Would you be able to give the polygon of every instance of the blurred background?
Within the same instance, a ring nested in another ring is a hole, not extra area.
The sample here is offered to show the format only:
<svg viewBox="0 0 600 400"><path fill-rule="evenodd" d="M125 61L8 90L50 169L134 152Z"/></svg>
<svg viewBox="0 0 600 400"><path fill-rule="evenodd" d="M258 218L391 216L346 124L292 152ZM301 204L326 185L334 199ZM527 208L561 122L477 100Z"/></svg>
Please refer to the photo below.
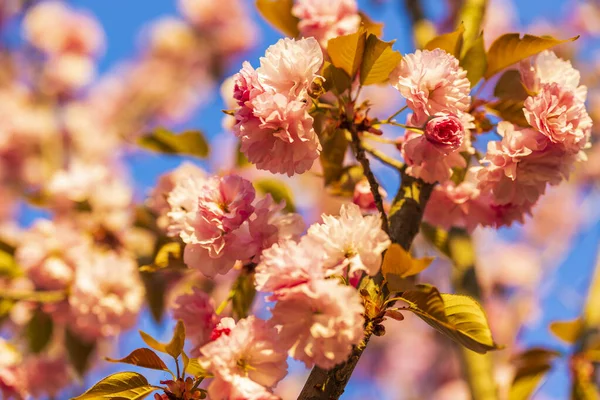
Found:
<svg viewBox="0 0 600 400"><path fill-rule="evenodd" d="M230 108L219 93L223 80L237 72L245 59L255 66L267 48L282 36L259 17L250 0L243 11L253 26L243 26L228 43L236 45L230 54L220 54L205 43L198 48L188 44L176 24L184 18L175 1L105 1L71 0L68 7L87 12L99 23L105 38L91 56L92 67L64 61L49 68L43 88L59 104L77 99L84 110L69 109L70 123L85 132L85 137L74 138L83 153L113 152L117 147L108 143L121 134L104 125L101 117L136 100L122 95L124 86L139 93L150 90L143 106L128 108L132 120L116 129L138 131L164 125L175 131L200 129L211 142L212 155L207 160L188 159L212 172L235 168L235 141L222 111ZM508 346L499 357L496 379L502 386L511 375L508 358L519 350L540 346L569 354L573 348L550 334L548 326L552 321L576 318L584 309L595 266L600 238L600 194L596 185L600 176L600 149L591 149L588 164L582 165L569 182L549 190L526 225L498 231L478 228L474 235L478 267L486 310L498 343ZM419 399L452 400L469 399L465 383L460 378L460 367L454 346L410 314L403 323L388 324L386 337L376 339L362 359L343 399ZM588 110L594 119L600 110L600 87L596 86L600 70L600 2L568 0L491 0L483 30L487 46L503 32L521 32L565 38L582 34L580 40L558 48L559 55L572 59L590 90ZM456 4L451 0L359 0L360 8L374 20L385 24L384 40L396 40L395 49L403 53L414 52L413 29L415 18L425 18L442 33L453 30L448 18ZM183 159L127 148L119 156L115 173L132 187L133 198L140 204L148 196L160 175L180 165ZM100 356L123 356L142 344L137 328L167 341L174 322L167 316L159 325L145 309L135 328L99 350ZM299 211L311 222L317 220L321 212L334 212L340 201L323 194L317 179L286 180L293 190ZM46 210L17 199L10 201L8 191L0 193L0 212L11 230L25 228L37 219L50 216ZM16 69L39 68L31 62L30 46L24 44L22 18L5 15L2 43L3 50L20 49L12 65ZM558 360L533 399L569 399L569 357ZM121 366L98 361L86 378L61 392L56 399L65 399L82 391L110 372L122 370ZM383 87L363 94L374 102L376 113L387 117L403 104L398 94ZM292 373L278 388L284 399L296 398L307 372L301 364L292 364ZM450 266L441 257L422 279L447 289ZM156 52L173 58L177 70L187 68L184 78L161 66L139 67ZM394 193L398 186L395 174L374 164L387 192ZM4 175L24 174L13 160L4 165ZM198 71L197 65L205 65L204 56L221 60L208 71ZM432 255L437 254L423 239L418 244L418 253ZM82 78L76 83L60 75L60 68ZM166 374L157 372L146 375L153 379L167 379ZM25 173L35 187L36 176ZM11 108L0 105L3 114L11 112ZM7 11L12 0L1 0ZM14 74L8 66L2 75ZM95 190L102 191L107 187L100 183ZM230 10L223 10L223 17L228 19ZM247 176L262 175L251 170ZM121 103L109 104L116 97ZM10 225L16 220L21 228ZM389 131L392 137L400 132Z"/></svg>

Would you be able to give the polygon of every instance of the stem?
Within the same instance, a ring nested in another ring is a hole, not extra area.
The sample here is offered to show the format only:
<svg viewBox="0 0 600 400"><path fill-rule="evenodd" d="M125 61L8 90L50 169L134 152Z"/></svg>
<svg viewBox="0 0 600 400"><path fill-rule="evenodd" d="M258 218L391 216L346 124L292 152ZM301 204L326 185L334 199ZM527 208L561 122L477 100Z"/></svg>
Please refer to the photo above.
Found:
<svg viewBox="0 0 600 400"><path fill-rule="evenodd" d="M481 289L477 278L475 264L475 256L471 237L467 232L461 229L453 228L448 232L447 249L454 266L452 281L454 289L457 293L468 295L481 302ZM470 389L473 400L498 400L498 395L494 375L492 354L478 354L461 346L460 351L463 373Z"/></svg>
<svg viewBox="0 0 600 400"><path fill-rule="evenodd" d="M349 129L352 140L352 145L356 157L363 167L363 171L369 183L377 208L381 215L382 223L382 229L387 233L389 230L387 216L384 209L382 197L379 188L379 184L371 169L369 160L366 156L365 151L357 132L356 126L352 124Z"/></svg>
<svg viewBox="0 0 600 400"><path fill-rule="evenodd" d="M402 181L401 186L394 200L389 217L389 234L392 242L397 243L406 249L410 247L419 230L425 206L433 189L433 185L425 183L407 175L402 171ZM355 346L348 360L327 371L317 367L313 369L300 395L297 400L336 400L342 395L352 373L368 343L373 331L373 322L367 320L365 326L365 337L359 346Z"/></svg>
<svg viewBox="0 0 600 400"><path fill-rule="evenodd" d="M363 142L362 145L365 151L383 163L388 165L393 168L399 170L405 167L403 163L393 158Z"/></svg>
<svg viewBox="0 0 600 400"><path fill-rule="evenodd" d="M408 105L406 105L397 111L392 115L388 118L385 120L381 122L383 123L388 123L392 121L392 120L402 112L408 108Z"/></svg>

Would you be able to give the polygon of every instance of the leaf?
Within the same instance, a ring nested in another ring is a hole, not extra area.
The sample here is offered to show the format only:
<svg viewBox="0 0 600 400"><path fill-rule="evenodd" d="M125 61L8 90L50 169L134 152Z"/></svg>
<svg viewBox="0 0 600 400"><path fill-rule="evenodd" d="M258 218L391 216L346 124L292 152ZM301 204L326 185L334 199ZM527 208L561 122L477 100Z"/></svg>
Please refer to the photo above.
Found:
<svg viewBox="0 0 600 400"><path fill-rule="evenodd" d="M22 272L16 263L14 257L15 248L8 244L0 240L0 277L14 278L22 274Z"/></svg>
<svg viewBox="0 0 600 400"><path fill-rule="evenodd" d="M70 400L88 400L111 399L123 399L134 400L143 399L155 390L160 389L149 384L146 378L140 374L133 372L120 372L109 376L100 381L83 394Z"/></svg>
<svg viewBox="0 0 600 400"><path fill-rule="evenodd" d="M344 70L351 78L354 78L359 68L362 61L366 43L366 32L364 28L360 28L358 32L351 34L334 38L328 41L328 53L331 59L333 65Z"/></svg>
<svg viewBox="0 0 600 400"><path fill-rule="evenodd" d="M500 348L493 340L487 320L481 306L473 299L465 295L441 294L435 287L428 285L418 285L416 290L409 290L402 293L398 298L410 305L405 309L414 313L434 328L451 339L478 353L483 354L490 350L495 350Z"/></svg>
<svg viewBox="0 0 600 400"><path fill-rule="evenodd" d="M463 35L465 31L464 24L461 23L459 27L456 31L438 36L429 41L424 47L425 50L433 50L438 48L443 50L450 54L454 55L454 56L459 59L462 48L463 40Z"/></svg>
<svg viewBox="0 0 600 400"><path fill-rule="evenodd" d="M278 203L285 201L285 211L292 213L296 211L292 191L286 183L280 180L272 178L262 178L254 181L254 188L261 194L270 194L275 202Z"/></svg>
<svg viewBox="0 0 600 400"><path fill-rule="evenodd" d="M67 329L65 333L65 344L67 351L67 353L72 365L79 376L83 376L89 366L90 357L96 346L96 342L88 342L78 336Z"/></svg>
<svg viewBox="0 0 600 400"><path fill-rule="evenodd" d="M420 233L439 251L447 257L451 258L449 246L449 236L447 231L441 228L431 225L427 223L422 223Z"/></svg>
<svg viewBox="0 0 600 400"><path fill-rule="evenodd" d="M494 75L505 68L529 57L551 48L559 44L577 40L579 36L564 40L556 39L548 36L540 37L526 34L522 37L517 33L510 33L501 36L493 42L488 52L488 64L484 77L487 79Z"/></svg>
<svg viewBox="0 0 600 400"><path fill-rule="evenodd" d="M139 268L141 272L155 272L161 269L168 268L180 268L185 269L186 267L183 261L183 245L178 242L168 242L160 247L154 259L154 262L150 265L145 265Z"/></svg>
<svg viewBox="0 0 600 400"><path fill-rule="evenodd" d="M487 56L485 51L483 35L481 35L476 39L475 39L471 47L466 52L462 59L460 61L460 66L467 71L467 77L471 83L471 87L474 87L481 79L484 75L487 67Z"/></svg>
<svg viewBox="0 0 600 400"><path fill-rule="evenodd" d="M336 94L341 94L351 87L352 81L347 73L343 69L335 67L334 65L326 61L324 64L323 72L323 76L325 80L324 84L324 88L327 92L331 90Z"/></svg>
<svg viewBox="0 0 600 400"><path fill-rule="evenodd" d="M489 111L501 118L512 123L522 127L528 127L530 126L523 112L524 102L522 101L510 99L502 99L495 102L487 104L486 107Z"/></svg>
<svg viewBox="0 0 600 400"><path fill-rule="evenodd" d="M502 74L497 83L494 90L494 96L503 99L510 99L523 101L529 96L522 84L520 72L516 70L507 70Z"/></svg>
<svg viewBox="0 0 600 400"><path fill-rule="evenodd" d="M284 34L293 38L298 37L300 33L298 27L299 19L292 14L293 0L256 0L256 6L259 12L266 21Z"/></svg>
<svg viewBox="0 0 600 400"><path fill-rule="evenodd" d="M129 364L149 369L169 371L166 365L162 360L156 353L151 350L147 348L138 348L132 352L127 356L121 359L104 358L105 360L110 362L117 363L122 363Z"/></svg>
<svg viewBox="0 0 600 400"><path fill-rule="evenodd" d="M142 339L147 345L153 349L163 353L167 353L166 348L166 344L164 344L158 341L148 334L143 331L140 330L139 333Z"/></svg>
<svg viewBox="0 0 600 400"><path fill-rule="evenodd" d="M242 272L235 281L232 287L233 296L232 297L232 310L234 315L239 319L247 317L255 297L256 292L253 275L248 273Z"/></svg>
<svg viewBox="0 0 600 400"><path fill-rule="evenodd" d="M185 340L185 327L182 321L178 320L174 329L174 332L171 341L165 345L165 351L173 357L176 358L180 356L183 351Z"/></svg>
<svg viewBox="0 0 600 400"><path fill-rule="evenodd" d="M403 291L407 287L403 282L404 279L410 276L416 275L426 269L434 259L433 257L427 257L419 259L414 259L408 251L398 244L393 243L386 251L382 266L382 273L387 283L388 287L391 292Z"/></svg>
<svg viewBox="0 0 600 400"><path fill-rule="evenodd" d="M29 291L11 290L0 292L0 298L2 298L17 301L28 301L40 303L54 303L59 302L65 299L66 295L66 291Z"/></svg>
<svg viewBox="0 0 600 400"><path fill-rule="evenodd" d="M361 17L361 21L362 25L367 32L376 36L381 37L383 33L383 29L384 25L383 23L374 22L369 16L362 12L359 12L359 16Z"/></svg>
<svg viewBox="0 0 600 400"><path fill-rule="evenodd" d="M349 144L347 139L343 130L336 130L330 134L325 134L321 136L322 151L320 155L320 159L324 174L325 182L326 186L339 179L344 169L343 165Z"/></svg>
<svg viewBox="0 0 600 400"><path fill-rule="evenodd" d="M365 314L369 319L373 319L377 318L380 314L383 308L384 302L383 295L380 288L378 284L376 284L372 278L367 276L361 280L359 288L359 292L363 298L363 302L365 310Z"/></svg>
<svg viewBox="0 0 600 400"><path fill-rule="evenodd" d="M530 398L546 374L552 367L551 363L556 357L560 356L560 353L542 348L533 348L518 355L513 361L516 368L516 372L509 393L509 400L525 400Z"/></svg>
<svg viewBox="0 0 600 400"><path fill-rule="evenodd" d="M398 52L391 49L395 41L385 42L379 39L376 35L370 34L367 39L362 62L360 68L360 81L362 85L371 85L386 82L390 74L395 68L401 60L403 56Z"/></svg>
<svg viewBox="0 0 600 400"><path fill-rule="evenodd" d="M53 322L52 318L41 310L37 309L34 313L26 328L26 333L30 350L34 353L39 353L46 348L52 337L53 331Z"/></svg>
<svg viewBox="0 0 600 400"><path fill-rule="evenodd" d="M356 186L364 177L364 173L363 169L361 165L352 165L342 168L340 175L335 181L331 183L329 193L335 196L352 197Z"/></svg>
<svg viewBox="0 0 600 400"><path fill-rule="evenodd" d="M248 161L248 160L244 153L241 150L241 143L238 143L236 147L235 162L236 167L241 168L249 166L253 165Z"/></svg>
<svg viewBox="0 0 600 400"><path fill-rule="evenodd" d="M192 358L194 359L189 359L189 362L187 368L187 373L195 377L206 377L210 376L210 373L203 368L200 364L198 360L199 359Z"/></svg>
<svg viewBox="0 0 600 400"><path fill-rule="evenodd" d="M180 134L176 134L164 128L157 128L156 130L139 138L137 142L139 146L148 150L160 153L167 154L188 155L203 158L209 156L209 146L202 132L194 130L186 131Z"/></svg>
<svg viewBox="0 0 600 400"><path fill-rule="evenodd" d="M169 281L163 275L147 272L143 272L140 274L144 284L146 300L147 302L153 318L157 322L161 322L165 308L165 297Z"/></svg>
<svg viewBox="0 0 600 400"><path fill-rule="evenodd" d="M584 329L584 321L579 317L575 319L568 321L556 321L551 323L549 328L553 335L565 342L570 344L574 344L578 341L582 334Z"/></svg>

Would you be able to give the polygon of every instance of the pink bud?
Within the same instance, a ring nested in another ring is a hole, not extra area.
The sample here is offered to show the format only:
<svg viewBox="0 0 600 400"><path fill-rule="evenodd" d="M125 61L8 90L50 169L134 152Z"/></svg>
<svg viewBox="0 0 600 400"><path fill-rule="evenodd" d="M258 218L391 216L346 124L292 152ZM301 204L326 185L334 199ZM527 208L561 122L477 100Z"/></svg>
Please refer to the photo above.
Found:
<svg viewBox="0 0 600 400"><path fill-rule="evenodd" d="M464 137L464 128L462 123L457 117L450 115L447 116L435 117L427 122L425 129L425 138L439 150L446 154L458 150L462 144Z"/></svg>

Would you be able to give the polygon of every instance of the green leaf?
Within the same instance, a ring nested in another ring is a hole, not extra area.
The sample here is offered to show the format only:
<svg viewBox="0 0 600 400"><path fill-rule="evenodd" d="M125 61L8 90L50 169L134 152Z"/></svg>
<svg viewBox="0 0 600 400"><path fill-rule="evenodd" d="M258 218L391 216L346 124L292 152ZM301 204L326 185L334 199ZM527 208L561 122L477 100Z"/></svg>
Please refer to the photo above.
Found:
<svg viewBox="0 0 600 400"><path fill-rule="evenodd" d="M247 167L252 165L248 160L244 153L241 150L241 143L238 143L236 147L236 155L235 153L236 158L235 165L239 168Z"/></svg>
<svg viewBox="0 0 600 400"><path fill-rule="evenodd" d="M510 99L523 101L529 96L522 84L520 72L516 70L507 70L502 74L497 83L494 90L494 96L503 99Z"/></svg>
<svg viewBox="0 0 600 400"><path fill-rule="evenodd" d="M584 327L584 321L579 317L575 319L568 321L556 321L551 323L549 328L552 333L558 338L567 343L572 344L576 343L580 338L583 333Z"/></svg>
<svg viewBox="0 0 600 400"><path fill-rule="evenodd" d="M154 259L154 262L150 265L145 265L139 268L141 272L155 272L161 269L168 268L178 268L185 269L186 265L183 261L183 244L176 242L169 242L160 247Z"/></svg>
<svg viewBox="0 0 600 400"><path fill-rule="evenodd" d="M449 246L449 236L447 231L439 227L434 226L427 223L422 223L420 232L439 252L448 257L451 258Z"/></svg>
<svg viewBox="0 0 600 400"><path fill-rule="evenodd" d="M119 399L138 400L146 397L155 390L159 389L149 384L147 380L143 375L133 372L120 372L109 376L100 381L83 394L70 400L88 400L111 399Z"/></svg>
<svg viewBox="0 0 600 400"><path fill-rule="evenodd" d="M15 248L7 243L0 240L0 277L14 278L22 274L22 272L16 263L14 257Z"/></svg>
<svg viewBox="0 0 600 400"><path fill-rule="evenodd" d="M487 57L484 45L483 35L480 35L473 43L471 47L466 52L464 56L460 61L460 66L467 71L467 77L471 83L471 87L474 87L481 79L484 75L487 67Z"/></svg>
<svg viewBox="0 0 600 400"><path fill-rule="evenodd" d="M351 87L352 81L347 73L343 69L335 67L334 65L326 61L323 68L324 88L327 91L332 91L336 94L341 94Z"/></svg>
<svg viewBox="0 0 600 400"><path fill-rule="evenodd" d="M366 43L366 32L364 28L360 28L358 32L351 34L334 38L328 41L328 53L331 59L333 65L344 70L351 78L355 77L362 61Z"/></svg>
<svg viewBox="0 0 600 400"><path fill-rule="evenodd" d="M189 360L187 368L187 373L195 377L206 377L210 376L210 373L204 369L196 358L192 358L194 359L189 359Z"/></svg>
<svg viewBox="0 0 600 400"><path fill-rule="evenodd" d="M516 368L516 372L509 393L509 400L523 400L530 399L543 378L552 367L552 362L556 357L560 356L560 353L542 348L534 348L517 355L513 362Z"/></svg>
<svg viewBox="0 0 600 400"><path fill-rule="evenodd" d="M465 31L465 26L461 23L459 27L456 31L438 36L429 41L424 47L425 50L433 50L438 48L443 50L450 54L454 55L454 56L459 59L462 48L463 40L463 35Z"/></svg>
<svg viewBox="0 0 600 400"><path fill-rule="evenodd" d="M398 298L410 305L406 309L414 313L434 328L453 340L478 353L483 354L490 350L495 350L500 348L493 340L487 320L481 306L473 299L465 295L441 294L435 287L428 285L418 285L416 290L408 290L402 293Z"/></svg>
<svg viewBox="0 0 600 400"><path fill-rule="evenodd" d="M162 274L157 274L149 272L141 272L141 277L145 287L145 294L147 303L153 318L157 322L161 322L165 308L165 297L167 290L168 282Z"/></svg>
<svg viewBox="0 0 600 400"><path fill-rule="evenodd" d="M67 329L65 333L65 344L67 351L67 353L72 365L79 376L83 376L87 370L89 366L90 357L96 346L96 342L88 342L78 336Z"/></svg>
<svg viewBox="0 0 600 400"><path fill-rule="evenodd" d="M270 24L284 34L293 38L299 36L299 32L298 25L299 19L292 14L292 8L294 4L293 0L256 0L256 7L264 19Z"/></svg>
<svg viewBox="0 0 600 400"><path fill-rule="evenodd" d="M324 134L321 138L322 151L320 155L320 159L324 174L325 182L326 186L338 180L340 177L344 169L343 165L349 143L343 130L336 130L329 134Z"/></svg>
<svg viewBox="0 0 600 400"><path fill-rule="evenodd" d="M137 142L139 146L148 150L165 154L188 155L203 158L209 156L209 145L201 131L194 130L186 131L180 134L176 134L164 128L157 128L156 130L139 138Z"/></svg>
<svg viewBox="0 0 600 400"><path fill-rule="evenodd" d="M555 39L549 36L540 37L526 34L522 38L519 33L510 33L501 36L493 42L488 52L488 63L486 72L484 76L487 79L504 69L518 62L543 51L551 48L559 44L577 40L579 36L564 40Z"/></svg>
<svg viewBox="0 0 600 400"><path fill-rule="evenodd" d="M185 340L185 327L182 321L178 320L176 324L172 338L169 343L165 345L165 351L173 357L176 358L180 356L183 351Z"/></svg>
<svg viewBox="0 0 600 400"><path fill-rule="evenodd" d="M158 341L148 334L143 331L140 330L139 333L143 341L149 346L153 349L163 353L167 353L166 348L166 344L162 343Z"/></svg>
<svg viewBox="0 0 600 400"><path fill-rule="evenodd" d="M280 180L273 178L263 178L254 181L253 184L258 193L263 195L270 194L276 203L280 203L284 200L286 204L285 211L290 212L295 212L296 208L294 203L292 191L286 183Z"/></svg>
<svg viewBox="0 0 600 400"><path fill-rule="evenodd" d="M371 277L366 276L361 280L360 285L358 289L362 297L365 310L365 315L370 319L374 319L378 317L383 309L384 303L383 295L379 286L374 281Z"/></svg>
<svg viewBox="0 0 600 400"><path fill-rule="evenodd" d="M361 23L364 28L368 33L381 37L383 33L384 24L373 21L369 16L362 12L359 12L359 16L361 17Z"/></svg>
<svg viewBox="0 0 600 400"><path fill-rule="evenodd" d="M169 370L165 363L160 359L156 353L151 350L147 348L138 348L132 352L127 356L121 359L104 358L105 360L110 362L117 363L122 363L129 364L149 369L169 371Z"/></svg>
<svg viewBox="0 0 600 400"><path fill-rule="evenodd" d="M361 180L365 178L363 169L361 165L350 165L342 169L338 178L333 182L331 182L329 189L331 195L344 197L352 197L356 186Z"/></svg>
<svg viewBox="0 0 600 400"><path fill-rule="evenodd" d="M525 117L523 110L524 106L524 102L522 100L506 99L501 99L495 102L487 104L486 107L490 112L507 121L522 127L529 127L530 125Z"/></svg>
<svg viewBox="0 0 600 400"><path fill-rule="evenodd" d="M34 313L26 328L26 333L30 350L34 353L39 353L46 348L52 337L53 331L53 322L52 318L41 310L37 309Z"/></svg>
<svg viewBox="0 0 600 400"><path fill-rule="evenodd" d="M232 297L232 310L234 315L239 319L247 317L250 310L256 294L256 290L254 284L254 279L253 274L244 272L242 272L235 281L232 287L233 296Z"/></svg>
<svg viewBox="0 0 600 400"><path fill-rule="evenodd" d="M395 41L385 42L379 39L376 35L370 34L367 39L362 62L360 68L360 81L362 85L371 85L386 82L390 74L395 68L401 60L403 56L398 52L391 49Z"/></svg>
<svg viewBox="0 0 600 400"><path fill-rule="evenodd" d="M410 276L417 275L428 267L434 259L433 257L427 257L419 259L414 259L408 251L398 244L392 243L385 254L382 266L382 273L387 283L390 292L396 292L405 290L406 286L404 279Z"/></svg>

